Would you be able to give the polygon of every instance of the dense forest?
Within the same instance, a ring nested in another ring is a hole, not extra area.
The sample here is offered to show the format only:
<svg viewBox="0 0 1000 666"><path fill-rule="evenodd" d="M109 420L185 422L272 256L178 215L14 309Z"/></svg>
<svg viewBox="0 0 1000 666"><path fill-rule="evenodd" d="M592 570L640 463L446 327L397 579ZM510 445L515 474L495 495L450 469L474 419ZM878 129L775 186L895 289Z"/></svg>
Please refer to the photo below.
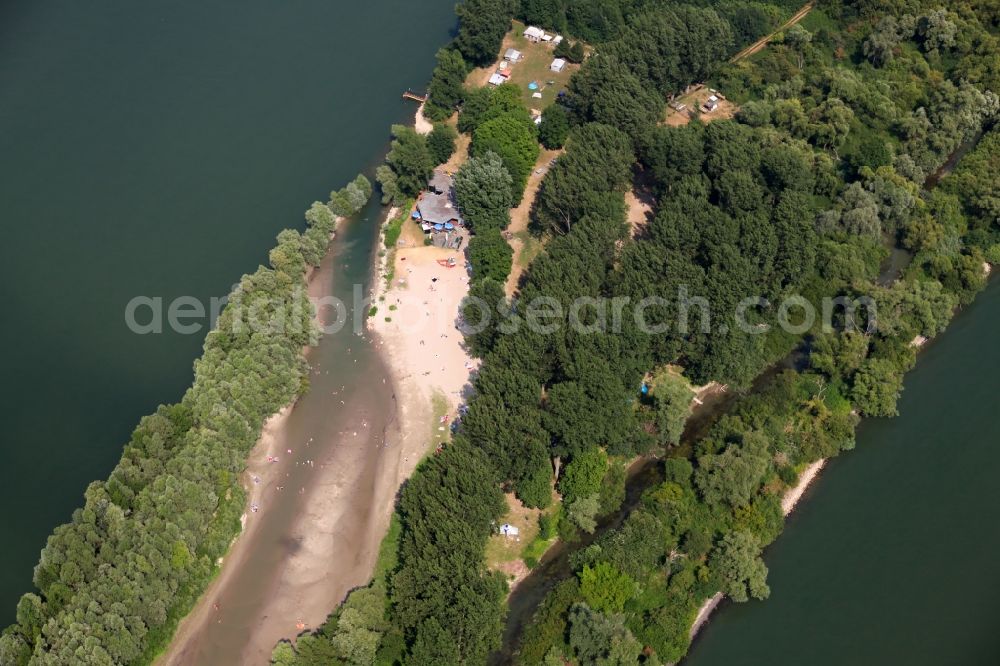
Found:
<svg viewBox="0 0 1000 666"><path fill-rule="evenodd" d="M660 457L663 477L622 524L573 557L574 576L548 594L513 653L520 664L653 664L677 661L686 651L697 607L719 591L738 601L769 594L761 552L782 530L780 498L806 464L851 448L860 416L894 416L903 376L916 360L915 338L936 336L985 283L984 264L1000 261L1000 203L997 171L1000 74L1000 3L968 1L947 6L935 0L821 1L805 19L751 58L729 64L728 58L790 17L800 2L672 2L661 0L465 0L456 39L439 52L425 115L440 123L430 137L399 126L379 180L386 201L412 198L455 147L446 124L458 110L457 130L471 136L470 158L454 179L458 203L473 229L471 294L494 304L500 318L468 337L469 348L484 360L459 430L443 452L422 462L400 494L397 517L373 584L355 591L318 632L277 646L274 664L480 664L500 646L508 584L485 560L486 543L507 511L506 490L528 507L546 508L547 530L573 541L624 500L623 462L642 454ZM40 593L25 595L0 642L1 663L143 663L159 648L201 590L238 527L244 499L236 478L265 418L306 389L300 351L313 335L233 334L222 326L209 336L189 394L141 422L113 476L88 488L85 507L51 537L34 576ZM494 61L514 16L560 32L595 49L536 128L515 87L466 88L468 71ZM264 292L290 309L305 267L318 261L334 217L328 206L315 204L305 234L284 231L267 267L244 279L233 302ZM501 235L538 159L540 144L566 150L545 176L532 213L533 230L545 245L508 301L502 285L511 269L511 250ZM800 362L751 394L693 445L679 442L693 383L721 382L739 391L792 351ZM672 96L704 80L740 107L734 119L672 127L662 123ZM599 311L586 309L568 326L575 301L661 296L645 315L661 331L651 335L628 316L614 332L596 324ZM817 304L824 298L877 303L877 318L836 310L832 325L778 326L789 298ZM641 231L629 229L625 195L638 184L655 198L655 216ZM543 301L551 305L551 331L503 332L525 314L523 304ZM687 303L684 293L712 314L711 327L677 328ZM913 258L899 275L884 275L882 263L893 247L905 248ZM952 153L986 135L950 175L937 173ZM344 191L330 200L338 208L361 196Z"/></svg>
<svg viewBox="0 0 1000 666"><path fill-rule="evenodd" d="M536 153L516 90L465 88L466 73L496 57L510 14L596 46L557 103L544 111L536 139L547 148L567 148L545 177L532 212L533 226L546 245L508 302L502 285L510 268L510 254L473 255L472 295L496 304L500 319L466 338L471 350L483 359L472 399L451 446L423 463L401 493L394 568L383 580L353 594L326 626L297 649L282 644L274 663L482 664L500 645L507 584L485 559L485 545L508 509L502 493L510 490L527 507L547 507L542 531L573 541L624 500L622 462L647 453L660 457L663 481L648 491L623 524L573 556L574 575L548 594L512 652L522 664L672 663L685 654L695 613L704 601L721 591L737 602L769 594L761 552L783 529L780 499L807 464L851 448L861 416L894 416L903 376L916 362L916 339L936 336L986 282L984 267L1000 260L996 122L999 4L974 2L946 7L933 0L824 2L754 57L730 64L729 56L780 26L800 3L523 0L519 5L482 1L462 4L459 38L439 53L427 113L442 122L459 109L458 129L473 136L472 156L456 177L457 199L481 242L496 247ZM701 300L713 314L710 330L642 332L625 317L621 330L574 330L565 317L577 299L661 296L664 304L645 313L656 323L676 322L683 309L679 289ZM774 372L696 442L679 442L691 402L690 383L720 382L740 391L790 353L796 368ZM690 85L706 81L740 107L734 119L664 125L667 103ZM877 305L877 316L835 308L827 327L778 312L789 299ZM503 331L540 297L556 304L554 332ZM638 183L655 197L655 217L635 234L626 223L625 194ZM905 249L912 260L896 275L883 267L891 248ZM358 594L377 608L362 628L351 610ZM951 174L938 173L952 154L974 143L987 133ZM750 330L736 326L735 313L747 318Z"/></svg>
<svg viewBox="0 0 1000 666"><path fill-rule="evenodd" d="M33 576L38 592L25 594L17 605L16 621L0 638L0 664L104 665L149 663L166 646L176 626L210 581L222 556L241 529L240 516L245 512L245 495L240 479L249 451L258 440L265 420L308 390L308 371L302 348L318 341L305 286L307 268L317 266L325 255L339 215L349 215L361 209L372 194L372 186L363 175L342 189L332 192L329 204L315 202L306 213L305 231L283 230L269 256L270 265L243 277L230 296L215 329L207 336L202 357L195 364L194 383L178 404L164 406L142 420L124 449L123 457L106 481L95 481L86 489L84 506L49 537Z"/></svg>

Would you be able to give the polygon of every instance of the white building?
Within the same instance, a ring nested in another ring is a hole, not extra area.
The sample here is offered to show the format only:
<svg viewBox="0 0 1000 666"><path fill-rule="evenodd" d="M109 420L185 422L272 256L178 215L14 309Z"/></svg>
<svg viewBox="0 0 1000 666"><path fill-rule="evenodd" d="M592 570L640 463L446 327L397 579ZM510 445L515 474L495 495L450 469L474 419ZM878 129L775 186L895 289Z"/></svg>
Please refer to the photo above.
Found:
<svg viewBox="0 0 1000 666"><path fill-rule="evenodd" d="M510 47L505 53L504 58L507 61L513 63L519 62L522 58L523 54L519 51Z"/></svg>
<svg viewBox="0 0 1000 666"><path fill-rule="evenodd" d="M530 43L540 43L546 34L542 29L534 26L530 26L524 31L523 35Z"/></svg>

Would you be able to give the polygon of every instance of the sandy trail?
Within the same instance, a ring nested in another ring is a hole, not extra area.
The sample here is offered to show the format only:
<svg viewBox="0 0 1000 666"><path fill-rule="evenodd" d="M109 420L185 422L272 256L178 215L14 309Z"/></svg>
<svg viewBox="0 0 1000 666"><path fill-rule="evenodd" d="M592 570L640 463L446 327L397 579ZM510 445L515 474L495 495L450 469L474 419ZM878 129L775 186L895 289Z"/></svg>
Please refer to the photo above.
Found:
<svg viewBox="0 0 1000 666"><path fill-rule="evenodd" d="M505 291L508 297L512 297L516 292L522 275L527 268L527 261L521 255L526 249L523 237L528 232L532 210L544 179L554 162L564 153L566 149L551 150L543 149L540 153L535 165L527 181L524 194L518 206L511 210L511 222L507 229L508 235L508 242L514 251L514 261L511 272L505 284Z"/></svg>
<svg viewBox="0 0 1000 666"><path fill-rule="evenodd" d="M414 127L418 134L427 135L433 130L433 123L425 117L424 113L423 113L426 103L422 103L417 110L415 116Z"/></svg>

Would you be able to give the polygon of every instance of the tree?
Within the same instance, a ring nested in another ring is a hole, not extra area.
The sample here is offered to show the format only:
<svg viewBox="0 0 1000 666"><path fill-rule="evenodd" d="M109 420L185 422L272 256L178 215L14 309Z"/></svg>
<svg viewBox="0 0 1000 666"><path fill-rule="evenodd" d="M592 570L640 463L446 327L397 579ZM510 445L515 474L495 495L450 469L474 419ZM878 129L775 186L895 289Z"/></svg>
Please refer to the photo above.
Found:
<svg viewBox="0 0 1000 666"><path fill-rule="evenodd" d="M498 228L486 228L476 233L469 244L469 260L472 266L474 280L491 279L499 283L505 283L512 267L513 251L510 245L502 236Z"/></svg>
<svg viewBox="0 0 1000 666"><path fill-rule="evenodd" d="M466 0L455 8L460 22L458 35L455 40L455 46L467 61L477 66L485 66L491 64L496 57L504 36L509 29L514 7L512 0Z"/></svg>
<svg viewBox="0 0 1000 666"><path fill-rule="evenodd" d="M434 617L430 617L420 625L409 657L405 663L420 666L426 664L439 664L443 666L457 666L462 663L461 657L453 636L449 634Z"/></svg>
<svg viewBox="0 0 1000 666"><path fill-rule="evenodd" d="M897 403L903 388L903 380L902 373L891 360L879 358L872 358L863 363L855 376L852 392L852 398L859 411L867 416L882 417L898 416Z"/></svg>
<svg viewBox="0 0 1000 666"><path fill-rule="evenodd" d="M535 124L525 115L508 113L481 124L475 131L469 153L474 157L484 156L489 151L497 154L511 175L513 191L518 197L523 192L527 179L540 153Z"/></svg>
<svg viewBox="0 0 1000 666"><path fill-rule="evenodd" d="M646 130L656 124L663 112L663 100L654 92L648 89L640 78L634 74L628 66L612 56L602 55L593 58L570 81L568 88L568 104L578 122L593 122L602 123L619 129L634 137L638 137Z"/></svg>
<svg viewBox="0 0 1000 666"><path fill-rule="evenodd" d="M761 547L757 537L746 531L735 531L725 536L710 560L710 568L719 579L725 593L737 602L746 602L750 596L763 600L769 596L770 590L766 582L768 569L760 557Z"/></svg>
<svg viewBox="0 0 1000 666"><path fill-rule="evenodd" d="M353 181L343 188L330 193L329 207L334 214L341 217L345 217L355 214L363 208L371 196L373 188L370 182L363 174L359 174Z"/></svg>
<svg viewBox="0 0 1000 666"><path fill-rule="evenodd" d="M474 356L483 358L494 349L502 334L499 326L509 317L510 308L505 295L504 284L489 277L473 281L468 296L464 299L460 309L466 343Z"/></svg>
<svg viewBox="0 0 1000 666"><path fill-rule="evenodd" d="M424 114L432 120L441 121L451 116L457 106L465 96L464 82L468 71L467 65L458 51L448 48L442 48L436 55L437 63L428 90L428 102L424 109Z"/></svg>
<svg viewBox="0 0 1000 666"><path fill-rule="evenodd" d="M577 498L567 505L567 511L566 515L569 520L579 528L585 532L592 534L596 530L597 523L596 519L600 512L600 498L599 494L595 493L594 494Z"/></svg>
<svg viewBox="0 0 1000 666"><path fill-rule="evenodd" d="M733 28L736 44L751 44L771 31L779 20L775 5L751 4L745 5L739 4L726 12L726 17Z"/></svg>
<svg viewBox="0 0 1000 666"><path fill-rule="evenodd" d="M428 148L426 139L410 127L395 124L392 129L393 140L386 161L395 176L390 186L403 196L414 197L424 189L433 172L433 161ZM383 181L383 189L387 186Z"/></svg>
<svg viewBox="0 0 1000 666"><path fill-rule="evenodd" d="M854 330L847 330L840 333L821 334L814 339L810 356L810 361L813 368L825 373L832 379L850 380L867 357L870 344L868 337Z"/></svg>
<svg viewBox="0 0 1000 666"><path fill-rule="evenodd" d="M553 54L556 58L561 58L568 59L570 53L572 41L568 39L565 39L555 46Z"/></svg>
<svg viewBox="0 0 1000 666"><path fill-rule="evenodd" d="M688 382L682 377L672 373L666 372L657 377L651 393L654 407L655 421L661 445L665 447L676 446L680 441L687 419L691 412L692 399L694 395Z"/></svg>
<svg viewBox="0 0 1000 666"><path fill-rule="evenodd" d="M396 174L390 166L385 163L376 168L376 179L380 185L382 192L381 203L385 205L391 202L399 202L406 197L402 194L397 183L398 178Z"/></svg>
<svg viewBox="0 0 1000 666"><path fill-rule="evenodd" d="M636 582L607 562L599 562L592 568L586 565L579 574L580 582L580 591L589 606L595 610L603 612L621 612L625 604L636 592Z"/></svg>
<svg viewBox="0 0 1000 666"><path fill-rule="evenodd" d="M270 663L275 666L294 666L296 662L296 655L293 647L287 640L283 640L277 643L272 653Z"/></svg>
<svg viewBox="0 0 1000 666"><path fill-rule="evenodd" d="M566 467L559 481L559 489L567 503L572 503L575 499L599 493L603 479L608 468L608 458L604 451L598 448L591 448L574 457Z"/></svg>
<svg viewBox="0 0 1000 666"><path fill-rule="evenodd" d="M803 69L806 50L811 42L813 37L811 33L799 24L795 24L785 32L784 41L797 55L798 66L800 70Z"/></svg>
<svg viewBox="0 0 1000 666"><path fill-rule="evenodd" d="M631 179L631 168L634 158L632 143L624 133L613 127L589 123L576 131L571 137L567 151L549 172L542 185L536 205L535 214L539 222L549 229L562 233L568 232L576 222L580 221L587 209L593 206L599 193L622 193L629 187Z"/></svg>
<svg viewBox="0 0 1000 666"><path fill-rule="evenodd" d="M925 51L932 52L953 48L956 44L959 26L950 19L948 10L940 8L932 11L918 23L918 34L921 38Z"/></svg>
<svg viewBox="0 0 1000 666"><path fill-rule="evenodd" d="M625 625L625 617L619 614L608 615L594 611L585 604L577 603L571 609L569 615L570 628L569 635L569 642L581 665L590 666L626 666L636 663L642 650L642 646Z"/></svg>
<svg viewBox="0 0 1000 666"><path fill-rule="evenodd" d="M499 155L491 151L487 151L482 156L472 157L461 166L454 179L455 198L466 222L476 231L505 228L509 221L509 209L514 206L513 181L510 173L504 165Z"/></svg>
<svg viewBox="0 0 1000 666"><path fill-rule="evenodd" d="M356 590L351 593L340 612L337 623L337 629L330 641L340 657L350 664L358 666L374 663L376 654L382 635L385 630L385 601L384 586L381 590L370 587Z"/></svg>
<svg viewBox="0 0 1000 666"><path fill-rule="evenodd" d="M827 217L828 223L824 227L834 226L852 234L864 237L879 238L882 232L878 203L874 195L865 189L861 183L854 182L841 195L839 203L841 210Z"/></svg>
<svg viewBox="0 0 1000 666"><path fill-rule="evenodd" d="M746 433L743 444L731 444L720 454L708 454L698 459L698 469L695 476L696 483L708 504L717 505L724 502L733 507L748 504L758 488L768 467L767 445L765 436L758 433Z"/></svg>
<svg viewBox="0 0 1000 666"><path fill-rule="evenodd" d="M900 27L896 17L889 15L881 18L876 26L862 44L862 53L877 67L883 67L891 62L902 38Z"/></svg>
<svg viewBox="0 0 1000 666"><path fill-rule="evenodd" d="M539 140L546 149L553 150L562 148L568 136L570 129L569 117L565 108L557 104L552 104L542 112L542 120L539 126Z"/></svg>
<svg viewBox="0 0 1000 666"><path fill-rule="evenodd" d="M436 123L427 138L428 149L435 164L442 164L448 161L454 152L458 135L454 127L444 123Z"/></svg>

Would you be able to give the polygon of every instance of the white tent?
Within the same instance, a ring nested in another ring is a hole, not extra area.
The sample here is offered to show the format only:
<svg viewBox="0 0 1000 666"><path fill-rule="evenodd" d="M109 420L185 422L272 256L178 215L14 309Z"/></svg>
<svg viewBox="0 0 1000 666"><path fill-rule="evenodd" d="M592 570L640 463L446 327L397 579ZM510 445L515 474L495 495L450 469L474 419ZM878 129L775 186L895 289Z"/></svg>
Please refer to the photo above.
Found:
<svg viewBox="0 0 1000 666"><path fill-rule="evenodd" d="M506 536L519 536L519 530L517 527L513 526L508 523L506 523L500 526L500 533Z"/></svg>
<svg viewBox="0 0 1000 666"><path fill-rule="evenodd" d="M540 28L534 26L530 26L524 31L523 36L531 42L536 43L540 42L545 35L545 32Z"/></svg>
<svg viewBox="0 0 1000 666"><path fill-rule="evenodd" d="M489 80L489 84L494 86L498 86L506 82L508 80L504 76L499 73L494 73Z"/></svg>
<svg viewBox="0 0 1000 666"><path fill-rule="evenodd" d="M552 62L550 66L550 70L554 72L562 72L567 64L566 60L561 58L557 58Z"/></svg>

